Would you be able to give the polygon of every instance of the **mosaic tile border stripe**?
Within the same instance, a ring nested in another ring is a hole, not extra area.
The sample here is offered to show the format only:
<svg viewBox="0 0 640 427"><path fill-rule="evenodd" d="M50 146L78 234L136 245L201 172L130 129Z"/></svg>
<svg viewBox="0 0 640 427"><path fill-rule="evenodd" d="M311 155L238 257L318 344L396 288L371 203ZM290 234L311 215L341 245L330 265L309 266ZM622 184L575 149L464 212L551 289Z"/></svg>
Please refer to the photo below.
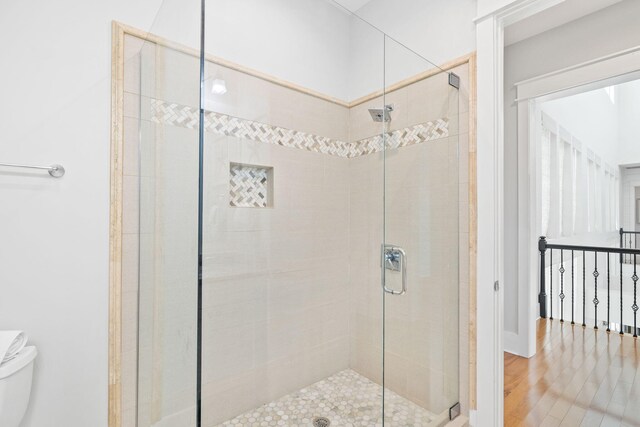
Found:
<svg viewBox="0 0 640 427"><path fill-rule="evenodd" d="M384 137L379 135L353 142L342 141L308 133L239 118L219 113L207 111L205 115L205 130L213 133L267 143L319 153L349 158L370 154L382 151L384 139L388 148L399 148L447 137L449 136L449 118L442 118L435 121L419 124L387 133ZM187 128L194 130L198 128L199 113L197 108L155 99L151 99L151 120L158 123Z"/></svg>
<svg viewBox="0 0 640 427"><path fill-rule="evenodd" d="M386 148L391 149L405 147L446 137L449 135L449 122L447 118L439 119L434 122L430 122L392 131L385 136L378 135L355 142L354 141L350 157L356 157L382 151L383 144L383 140L386 139Z"/></svg>

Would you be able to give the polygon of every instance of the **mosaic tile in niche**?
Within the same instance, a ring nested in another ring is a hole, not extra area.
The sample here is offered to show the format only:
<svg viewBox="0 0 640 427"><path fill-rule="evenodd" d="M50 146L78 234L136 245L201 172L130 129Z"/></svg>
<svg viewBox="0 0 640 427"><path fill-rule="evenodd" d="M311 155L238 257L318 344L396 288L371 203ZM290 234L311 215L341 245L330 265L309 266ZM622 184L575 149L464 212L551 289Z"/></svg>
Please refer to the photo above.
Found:
<svg viewBox="0 0 640 427"><path fill-rule="evenodd" d="M244 207L263 208L272 206L273 190L272 175L272 168L268 167L231 163L229 172L230 174L230 206L237 207Z"/></svg>

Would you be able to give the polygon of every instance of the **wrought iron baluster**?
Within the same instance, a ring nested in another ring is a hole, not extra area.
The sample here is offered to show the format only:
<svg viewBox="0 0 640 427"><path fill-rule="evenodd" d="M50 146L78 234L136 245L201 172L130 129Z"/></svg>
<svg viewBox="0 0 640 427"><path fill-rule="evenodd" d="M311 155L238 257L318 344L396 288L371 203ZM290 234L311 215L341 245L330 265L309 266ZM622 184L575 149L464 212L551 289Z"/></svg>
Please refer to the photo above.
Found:
<svg viewBox="0 0 640 427"><path fill-rule="evenodd" d="M620 254L619 260L620 264L620 269L619 273L620 277L620 331L620 335L624 335L623 318L623 263L623 254ZM621 231L622 233L622 228Z"/></svg>
<svg viewBox="0 0 640 427"><path fill-rule="evenodd" d="M559 270L560 274L560 292L559 296L560 302L560 310L561 314L560 319L561 322L564 322L564 297L565 299L564 290L564 275L565 271L564 266L564 255L563 257L564 250L561 250L561 261Z"/></svg>
<svg viewBox="0 0 640 427"><path fill-rule="evenodd" d="M571 254L571 324L573 325L575 324L574 319L574 252L572 249Z"/></svg>
<svg viewBox="0 0 640 427"><path fill-rule="evenodd" d="M610 330L610 253L607 253L607 327L606 331L609 332Z"/></svg>
<svg viewBox="0 0 640 427"><path fill-rule="evenodd" d="M560 259L558 263L558 296L559 313L557 317L561 322L565 322L565 301L569 296L565 289L565 274L569 274L565 259L565 250L571 257L571 300L571 324L576 324L577 297L576 293L581 291L576 289L579 272L576 260L582 251L582 327L586 328L586 300L587 295L586 276L587 252L594 254L594 266L590 273L593 278L593 296L591 301L594 308L593 318L595 330L600 329L600 321L605 327L607 332L616 331L616 319L620 322L618 331L621 336L625 335L624 327L635 330L632 335L636 338L640 335L640 329L638 323L638 314L640 310L638 298L638 284L640 274L637 263L640 249L635 241L640 232L624 232L620 229L620 247L606 247L559 244L548 244L543 236L539 241L540 261L540 291L538 297L540 305L540 315L543 319L547 314L547 303L549 307L548 319L553 320L554 291L553 286L555 272L554 267L553 250L560 250ZM624 275L630 272L625 265L624 255L628 256L629 264L633 263L633 272L631 277L633 284L633 300L631 306L633 317L633 323L629 320L624 324L625 297L624 293L625 279ZM605 288L604 275L601 281L599 276L604 274L605 262L602 258L598 259L601 254L606 256L606 313L602 314L598 311ZM619 316L615 312L616 308L611 305L616 304L616 300L612 300L612 290L616 292L614 280L616 274L619 274ZM549 260L549 275L546 274L546 259L547 255ZM548 279L549 285L548 301L545 283ZM633 235L629 243L626 238L626 234ZM619 268L619 273L615 271L617 261ZM618 260L612 258L618 255Z"/></svg>
<svg viewBox="0 0 640 427"><path fill-rule="evenodd" d="M541 318L547 318L546 309L546 285L545 281L546 275L546 264L545 260L546 246L546 238L542 235L539 240L538 247L540 254L540 287L539 292L538 299L540 314Z"/></svg>
<svg viewBox="0 0 640 427"><path fill-rule="evenodd" d="M637 313L638 309L637 300L637 285L638 277L636 267L636 254L633 254L634 273L632 277L633 282L634 286L633 293L633 301L632 309L634 313L634 330L633 337L636 338L637 336Z"/></svg>
<svg viewBox="0 0 640 427"><path fill-rule="evenodd" d="M553 259L552 255L553 253L553 249L549 249L550 259L550 299L549 297L550 303L550 315L549 319L553 321L553 267Z"/></svg>
<svg viewBox="0 0 640 427"><path fill-rule="evenodd" d="M621 228L619 229L620 241L620 248L623 248L623 228Z"/></svg>
<svg viewBox="0 0 640 427"><path fill-rule="evenodd" d="M623 228L621 228L619 229L620 241L620 248L623 249L624 247L624 233ZM623 256L622 252L620 255L620 264L622 264Z"/></svg>
<svg viewBox="0 0 640 427"><path fill-rule="evenodd" d="M598 297L598 288L597 290L598 282L598 278L599 274L597 266L597 252L594 252L594 270L593 274L594 280L594 297L593 301L594 307L594 329L598 329L597 322L598 306L599 302Z"/></svg>
<svg viewBox="0 0 640 427"><path fill-rule="evenodd" d="M583 319L582 326L586 328L586 255L584 250L582 251L583 257L582 261L583 267L583 298L582 305Z"/></svg>

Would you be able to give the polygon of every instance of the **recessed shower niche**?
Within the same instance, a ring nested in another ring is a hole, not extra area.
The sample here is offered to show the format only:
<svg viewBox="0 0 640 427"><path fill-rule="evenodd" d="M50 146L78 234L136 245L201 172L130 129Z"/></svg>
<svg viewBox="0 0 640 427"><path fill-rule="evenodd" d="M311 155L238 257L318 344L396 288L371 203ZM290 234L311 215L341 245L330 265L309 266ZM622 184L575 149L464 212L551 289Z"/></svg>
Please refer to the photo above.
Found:
<svg viewBox="0 0 640 427"><path fill-rule="evenodd" d="M229 195L229 203L231 207L265 208L273 206L273 168L271 167L235 163L231 162L229 170L229 182L230 186Z"/></svg>

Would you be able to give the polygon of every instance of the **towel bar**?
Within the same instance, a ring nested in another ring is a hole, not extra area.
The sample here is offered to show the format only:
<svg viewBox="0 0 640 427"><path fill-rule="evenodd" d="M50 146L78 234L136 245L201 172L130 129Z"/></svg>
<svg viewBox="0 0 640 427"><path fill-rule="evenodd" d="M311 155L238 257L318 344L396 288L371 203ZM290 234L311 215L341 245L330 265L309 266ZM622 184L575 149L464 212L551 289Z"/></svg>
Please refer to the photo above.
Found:
<svg viewBox="0 0 640 427"><path fill-rule="evenodd" d="M26 168L30 169L34 169L47 170L50 175L55 178L59 178L65 175L65 170L63 166L56 164L49 166L26 165L6 163L0 163L0 166L5 167Z"/></svg>

